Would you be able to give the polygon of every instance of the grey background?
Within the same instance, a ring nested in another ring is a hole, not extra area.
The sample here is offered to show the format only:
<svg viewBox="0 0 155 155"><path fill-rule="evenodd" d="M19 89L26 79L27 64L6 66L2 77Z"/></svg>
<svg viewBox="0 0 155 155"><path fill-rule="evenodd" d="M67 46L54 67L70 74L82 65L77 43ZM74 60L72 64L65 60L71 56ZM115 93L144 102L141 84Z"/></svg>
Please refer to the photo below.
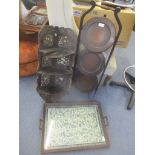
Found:
<svg viewBox="0 0 155 155"><path fill-rule="evenodd" d="M111 143L111 147L107 148L90 150L78 151L62 153L50 153L53 155L97 155L134 155L135 145L134 138L135 140L134 126L135 128L135 109L129 110L131 111L126 110L127 103L130 96L129 92L122 88L115 87L111 87L107 85L106 87L101 87L98 92L94 99L101 102L102 110L104 115L108 116L109 124L108 131ZM19 152L20 155L40 155L41 136L41 132L39 129L39 120L42 116L43 110L43 101L37 93L36 90L36 76L31 76L33 77L20 78L20 101L19 105L20 115L19 125L20 129L19 138L20 142L19 147L20 147ZM113 79L119 81L123 81L123 71L126 66L135 64L134 56L135 54L135 37L133 32L130 40L128 48L124 49L116 49L115 53L117 61L117 71L113 74ZM77 101L81 100L88 99L88 95L80 92L73 86L70 91L69 94L63 97L62 100L67 101L73 100Z"/></svg>

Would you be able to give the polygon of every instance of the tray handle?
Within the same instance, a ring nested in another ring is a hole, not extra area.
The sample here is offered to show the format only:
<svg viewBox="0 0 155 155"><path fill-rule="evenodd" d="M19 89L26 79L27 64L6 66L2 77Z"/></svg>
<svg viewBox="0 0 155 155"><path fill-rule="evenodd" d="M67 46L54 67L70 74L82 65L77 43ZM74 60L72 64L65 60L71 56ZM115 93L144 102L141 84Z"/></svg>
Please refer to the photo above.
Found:
<svg viewBox="0 0 155 155"><path fill-rule="evenodd" d="M39 129L42 130L43 128L43 119L40 119L39 124Z"/></svg>
<svg viewBox="0 0 155 155"><path fill-rule="evenodd" d="M103 119L104 124L106 127L110 125L109 124L108 117L106 116L104 116Z"/></svg>

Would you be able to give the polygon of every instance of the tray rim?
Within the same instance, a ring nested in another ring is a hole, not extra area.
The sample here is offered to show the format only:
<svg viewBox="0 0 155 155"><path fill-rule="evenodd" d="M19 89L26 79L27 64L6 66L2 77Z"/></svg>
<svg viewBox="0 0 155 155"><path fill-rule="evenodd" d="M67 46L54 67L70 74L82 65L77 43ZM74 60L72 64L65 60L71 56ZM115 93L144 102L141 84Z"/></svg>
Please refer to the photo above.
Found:
<svg viewBox="0 0 155 155"><path fill-rule="evenodd" d="M74 151L90 149L102 148L106 147L110 147L110 142L109 137L108 135L106 126L104 122L104 115L103 115L101 106L100 102L93 100L83 100L81 101L63 101L59 102L47 103L44 104L43 117L42 125L43 125L42 131L41 142L41 153L43 154L47 153L60 152ZM58 148L54 148L49 150L45 150L44 147L44 134L45 124L46 108L49 107L63 107L69 106L67 107L74 106L79 106L86 105L90 106L94 105L97 106L97 111L98 115L100 118L101 123L101 127L103 131L105 139L105 143L93 144L88 144L90 145L84 144L82 147L82 144L75 146Z"/></svg>

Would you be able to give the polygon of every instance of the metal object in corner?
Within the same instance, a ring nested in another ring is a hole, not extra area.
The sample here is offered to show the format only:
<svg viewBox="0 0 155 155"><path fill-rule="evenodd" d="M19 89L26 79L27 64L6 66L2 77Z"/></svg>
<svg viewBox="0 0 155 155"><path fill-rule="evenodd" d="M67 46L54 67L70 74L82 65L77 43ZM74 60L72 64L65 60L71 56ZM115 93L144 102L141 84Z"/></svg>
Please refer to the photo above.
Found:
<svg viewBox="0 0 155 155"><path fill-rule="evenodd" d="M68 28L49 26L45 26L39 34L39 45L38 56L39 64L38 69L37 90L39 94L43 99L46 102L54 102L60 99L63 95L67 93L69 88L71 87L73 71L72 69L74 62L75 51L76 41L76 34L72 30Z"/></svg>

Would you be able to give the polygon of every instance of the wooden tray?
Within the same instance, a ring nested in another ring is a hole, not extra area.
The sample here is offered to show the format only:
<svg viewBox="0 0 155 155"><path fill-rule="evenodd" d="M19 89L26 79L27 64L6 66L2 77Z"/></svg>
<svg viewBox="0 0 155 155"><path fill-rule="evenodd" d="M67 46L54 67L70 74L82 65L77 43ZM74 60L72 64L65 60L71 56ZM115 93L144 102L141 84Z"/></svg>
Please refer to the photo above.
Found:
<svg viewBox="0 0 155 155"><path fill-rule="evenodd" d="M71 102L51 103L52 104L46 103L44 106L44 117L42 121L41 122L40 127L42 130L42 137L41 152L44 153L54 152L67 151L86 149L98 148L107 147L110 145L106 127L107 123L107 117L104 117L102 113L101 107L99 103L95 101L85 101L79 102L73 101L75 102Z"/></svg>

